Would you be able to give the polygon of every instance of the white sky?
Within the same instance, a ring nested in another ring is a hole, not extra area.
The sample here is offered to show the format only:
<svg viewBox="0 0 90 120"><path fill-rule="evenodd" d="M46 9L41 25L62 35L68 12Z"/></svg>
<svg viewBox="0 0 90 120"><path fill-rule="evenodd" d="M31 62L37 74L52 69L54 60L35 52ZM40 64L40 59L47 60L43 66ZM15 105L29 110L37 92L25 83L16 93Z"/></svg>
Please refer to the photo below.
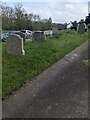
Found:
<svg viewBox="0 0 90 120"><path fill-rule="evenodd" d="M41 18L46 18L46 19L50 17L52 18L53 22L59 23L63 23L72 21L76 20L79 21L80 19L84 19L86 15L87 17L88 13L88 4L89 0L74 0L76 1L72 0L19 0L21 1L15 0L16 4L17 2L21 2L23 6L28 13L38 14ZM2 0L2 1L7 3L10 6L14 6L15 2L14 4L13 0Z"/></svg>

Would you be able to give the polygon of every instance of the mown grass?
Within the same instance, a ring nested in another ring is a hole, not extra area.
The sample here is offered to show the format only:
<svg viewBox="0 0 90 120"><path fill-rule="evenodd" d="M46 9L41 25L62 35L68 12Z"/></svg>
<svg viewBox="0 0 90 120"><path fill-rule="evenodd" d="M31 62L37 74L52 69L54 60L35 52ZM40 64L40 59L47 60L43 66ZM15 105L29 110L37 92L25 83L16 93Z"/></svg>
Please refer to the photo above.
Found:
<svg viewBox="0 0 90 120"><path fill-rule="evenodd" d="M53 39L48 38L46 41L42 42L38 42L32 41L34 42L28 42L24 43L24 47L26 54L25 56L19 56L11 55L7 54L6 49L6 43L3 43L3 63L2 61L3 68L2 77L3 75L3 80L2 84L3 88L3 97L7 96L8 95L14 91L19 88L29 80L33 80L31 79L36 76L40 73L45 69L55 62L60 59L68 53L77 47L88 39L88 34L86 33L82 36L73 31L65 31L67 32L62 32L62 35L58 38L51 38Z"/></svg>

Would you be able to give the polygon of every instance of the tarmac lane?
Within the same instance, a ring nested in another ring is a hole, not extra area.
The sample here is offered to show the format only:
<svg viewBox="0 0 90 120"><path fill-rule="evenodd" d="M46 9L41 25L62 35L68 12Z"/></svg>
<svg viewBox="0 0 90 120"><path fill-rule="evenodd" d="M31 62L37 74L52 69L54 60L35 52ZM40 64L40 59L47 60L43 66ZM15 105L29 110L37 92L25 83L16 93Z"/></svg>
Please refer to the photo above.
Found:
<svg viewBox="0 0 90 120"><path fill-rule="evenodd" d="M3 101L3 106L2 104L3 112L3 118L88 118L88 68L87 66L83 64L83 60L87 59L88 57L88 47L90 46L88 42L85 43L73 51L62 59L57 62L49 68L47 69L38 76L31 82L17 91L16 92L16 93L12 95L8 98Z"/></svg>

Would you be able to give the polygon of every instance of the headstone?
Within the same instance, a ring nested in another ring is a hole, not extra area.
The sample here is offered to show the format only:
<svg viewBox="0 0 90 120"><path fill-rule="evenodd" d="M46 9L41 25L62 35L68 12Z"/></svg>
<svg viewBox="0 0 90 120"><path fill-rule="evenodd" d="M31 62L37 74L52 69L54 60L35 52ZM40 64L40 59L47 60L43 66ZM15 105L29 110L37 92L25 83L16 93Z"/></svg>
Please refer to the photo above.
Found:
<svg viewBox="0 0 90 120"><path fill-rule="evenodd" d="M23 37L22 39L19 35L13 34L9 36L7 40L7 52L8 54L21 55L25 55L25 52L23 48Z"/></svg>
<svg viewBox="0 0 90 120"><path fill-rule="evenodd" d="M59 37L58 29L59 28L56 27L52 28L53 37L57 38L58 37Z"/></svg>
<svg viewBox="0 0 90 120"><path fill-rule="evenodd" d="M46 40L46 37L43 31L37 31L33 33L33 39L37 41L42 41Z"/></svg>
<svg viewBox="0 0 90 120"><path fill-rule="evenodd" d="M78 33L80 34L84 34L85 30L85 24L81 22L80 22L78 26Z"/></svg>

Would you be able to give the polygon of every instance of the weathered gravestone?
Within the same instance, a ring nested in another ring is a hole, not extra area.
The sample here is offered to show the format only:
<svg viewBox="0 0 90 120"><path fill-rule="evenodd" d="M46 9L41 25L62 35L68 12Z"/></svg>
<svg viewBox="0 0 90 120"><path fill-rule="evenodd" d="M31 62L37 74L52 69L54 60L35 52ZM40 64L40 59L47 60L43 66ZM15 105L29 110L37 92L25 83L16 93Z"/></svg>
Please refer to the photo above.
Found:
<svg viewBox="0 0 90 120"><path fill-rule="evenodd" d="M33 33L33 39L37 41L42 41L46 40L46 37L43 31L37 31Z"/></svg>
<svg viewBox="0 0 90 120"><path fill-rule="evenodd" d="M58 29L59 28L56 27L52 28L53 37L57 38L58 37L59 37Z"/></svg>
<svg viewBox="0 0 90 120"><path fill-rule="evenodd" d="M79 34L84 34L85 30L85 24L82 22L80 22L77 29Z"/></svg>
<svg viewBox="0 0 90 120"><path fill-rule="evenodd" d="M13 34L14 35L10 35L7 40L7 52L8 54L21 55L25 55L25 52L23 48L23 37L22 39L19 35Z"/></svg>

